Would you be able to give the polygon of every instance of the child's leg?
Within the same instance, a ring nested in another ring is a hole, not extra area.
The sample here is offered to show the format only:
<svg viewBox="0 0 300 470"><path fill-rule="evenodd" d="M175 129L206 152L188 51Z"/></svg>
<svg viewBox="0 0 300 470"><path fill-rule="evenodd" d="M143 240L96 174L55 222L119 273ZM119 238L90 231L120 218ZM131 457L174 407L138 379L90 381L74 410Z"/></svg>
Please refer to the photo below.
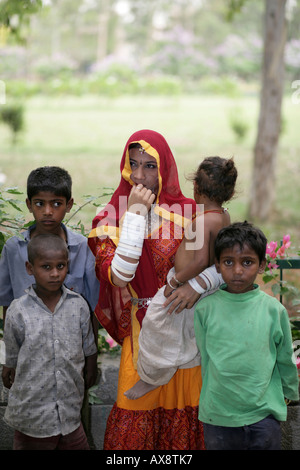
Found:
<svg viewBox="0 0 300 470"><path fill-rule="evenodd" d="M260 421L253 424L240 427L232 427L216 426L204 423L203 425L205 446L207 450L280 450L281 446L281 430L280 423L270 415Z"/></svg>
<svg viewBox="0 0 300 470"><path fill-rule="evenodd" d="M127 398L132 400L137 399L143 396L149 392L157 388L159 386L157 385L152 385L140 379L134 386L127 390L124 394Z"/></svg>
<svg viewBox="0 0 300 470"><path fill-rule="evenodd" d="M58 444L57 449L58 450L90 450L90 449L84 429L82 423L79 426L76 430L69 434L62 436L61 437Z"/></svg>
<svg viewBox="0 0 300 470"><path fill-rule="evenodd" d="M64 436L60 435L43 438L32 437L24 434L18 431L15 431L13 447L14 450L90 450L87 440L82 424L76 430L71 433Z"/></svg>
<svg viewBox="0 0 300 470"><path fill-rule="evenodd" d="M14 436L13 446L13 450L55 450L59 440L59 436L54 436L47 438L38 438L29 436L18 431L15 431Z"/></svg>
<svg viewBox="0 0 300 470"><path fill-rule="evenodd" d="M249 426L249 450L281 450L281 427L279 422L271 414L262 420Z"/></svg>
<svg viewBox="0 0 300 470"><path fill-rule="evenodd" d="M231 427L217 426L203 423L204 437L204 441L206 450L247 450L245 436L244 427Z"/></svg>

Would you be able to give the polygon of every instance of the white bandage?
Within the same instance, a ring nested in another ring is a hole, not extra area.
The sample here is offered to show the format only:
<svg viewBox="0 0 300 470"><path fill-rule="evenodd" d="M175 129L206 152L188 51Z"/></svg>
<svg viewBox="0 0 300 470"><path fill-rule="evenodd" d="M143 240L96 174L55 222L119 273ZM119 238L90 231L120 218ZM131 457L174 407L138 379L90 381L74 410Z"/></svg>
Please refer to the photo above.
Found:
<svg viewBox="0 0 300 470"><path fill-rule="evenodd" d="M206 284L207 288L207 290L217 289L218 287L224 283L224 281L221 274L219 274L216 270L216 269L215 265L212 265L204 270L199 276L203 279Z"/></svg>
<svg viewBox="0 0 300 470"><path fill-rule="evenodd" d="M133 263L126 261L122 258L121 258L116 252L112 261L111 266L119 271L123 272L122 273L131 275L135 273L136 269L137 269L138 263Z"/></svg>
<svg viewBox="0 0 300 470"><path fill-rule="evenodd" d="M120 237L118 245L116 249L114 257L111 264L111 269L116 276L122 280L129 282L133 279L139 263L132 263L124 260L120 255L139 260L141 255L144 241L146 221L145 217L134 213L126 212L123 223ZM122 274L127 274L131 277L127 277Z"/></svg>
<svg viewBox="0 0 300 470"><path fill-rule="evenodd" d="M119 242L116 253L135 258L135 259L139 259L142 251L145 234L146 221L145 217L134 213L126 212L123 223Z"/></svg>
<svg viewBox="0 0 300 470"><path fill-rule="evenodd" d="M202 288L198 282L197 282L196 278L192 278L194 279L188 280L188 282L190 285L197 293L202 294L207 291L205 290L207 289Z"/></svg>
<svg viewBox="0 0 300 470"><path fill-rule="evenodd" d="M117 271L113 265L112 263L111 265L111 269L114 274L120 279L126 282L128 282L132 281L135 275L135 272L130 278L125 276L124 276L118 271Z"/></svg>

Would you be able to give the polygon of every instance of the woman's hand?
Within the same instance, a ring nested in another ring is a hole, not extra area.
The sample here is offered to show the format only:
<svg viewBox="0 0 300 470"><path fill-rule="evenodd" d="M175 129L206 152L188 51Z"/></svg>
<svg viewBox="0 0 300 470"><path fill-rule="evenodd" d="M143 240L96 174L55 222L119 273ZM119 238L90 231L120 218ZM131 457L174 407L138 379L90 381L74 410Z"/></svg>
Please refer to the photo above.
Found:
<svg viewBox="0 0 300 470"><path fill-rule="evenodd" d="M169 315L175 311L176 314L180 313L183 309L187 308L188 309L192 308L196 301L200 298L201 294L197 293L190 285L189 283L185 283L183 286L179 287L171 293L165 302L163 307L167 307L170 305L168 312ZM166 294L166 289L165 292Z"/></svg>
<svg viewBox="0 0 300 470"><path fill-rule="evenodd" d="M138 186L133 186L130 193L128 200L128 211L134 213L144 216L147 214L155 200L156 196L150 189L148 189L141 184L136 185Z"/></svg>

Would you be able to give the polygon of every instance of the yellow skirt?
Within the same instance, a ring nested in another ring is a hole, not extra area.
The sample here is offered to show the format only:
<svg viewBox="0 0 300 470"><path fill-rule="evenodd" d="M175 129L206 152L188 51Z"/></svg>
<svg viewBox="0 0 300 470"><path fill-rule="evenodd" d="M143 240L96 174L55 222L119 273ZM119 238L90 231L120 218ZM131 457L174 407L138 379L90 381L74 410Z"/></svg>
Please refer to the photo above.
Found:
<svg viewBox="0 0 300 470"><path fill-rule="evenodd" d="M198 450L204 449L202 424L198 419L198 405L202 382L200 366L189 369L178 369L168 384L158 387L137 400L129 400L124 396L124 392L133 386L139 379L137 372L134 368L133 364L130 338L126 337L123 344L120 366L117 400L108 419L105 438L104 449L109 450Z"/></svg>

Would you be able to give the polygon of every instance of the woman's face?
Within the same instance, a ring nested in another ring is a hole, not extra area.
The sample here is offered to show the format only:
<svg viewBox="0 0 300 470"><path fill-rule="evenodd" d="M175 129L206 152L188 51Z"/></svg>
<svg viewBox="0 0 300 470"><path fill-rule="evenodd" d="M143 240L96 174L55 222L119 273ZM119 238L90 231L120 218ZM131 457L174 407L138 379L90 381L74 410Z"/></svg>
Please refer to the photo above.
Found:
<svg viewBox="0 0 300 470"><path fill-rule="evenodd" d="M148 189L150 189L153 193L157 194L159 186L158 175L158 169L157 162L155 158L144 151L142 151L142 148L133 148L129 150L129 159L132 172L130 177L135 185L141 184Z"/></svg>

